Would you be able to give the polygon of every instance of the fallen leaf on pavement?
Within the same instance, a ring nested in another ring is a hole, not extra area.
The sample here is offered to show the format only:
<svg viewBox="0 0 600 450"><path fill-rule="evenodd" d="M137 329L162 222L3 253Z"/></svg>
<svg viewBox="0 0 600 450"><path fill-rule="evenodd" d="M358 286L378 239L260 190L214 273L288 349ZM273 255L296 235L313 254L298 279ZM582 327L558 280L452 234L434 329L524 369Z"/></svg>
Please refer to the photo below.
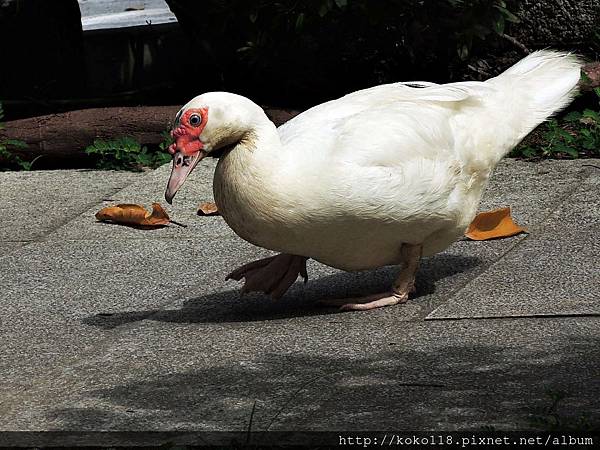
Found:
<svg viewBox="0 0 600 450"><path fill-rule="evenodd" d="M198 208L197 214L203 216L210 216L219 215L219 212L217 207L215 203L211 202L204 202L199 205Z"/></svg>
<svg viewBox="0 0 600 450"><path fill-rule="evenodd" d="M153 228L165 226L171 223L179 224L170 220L169 216L159 203L152 203L152 213L147 211L144 207L136 204L119 204L114 206L106 207L97 212L95 216L99 221L109 221L114 223L144 228Z"/></svg>
<svg viewBox="0 0 600 450"><path fill-rule="evenodd" d="M513 236L522 232L526 232L526 230L515 223L512 218L510 207L506 207L486 212L479 213L471 223L465 235L467 237L473 240L485 240Z"/></svg>

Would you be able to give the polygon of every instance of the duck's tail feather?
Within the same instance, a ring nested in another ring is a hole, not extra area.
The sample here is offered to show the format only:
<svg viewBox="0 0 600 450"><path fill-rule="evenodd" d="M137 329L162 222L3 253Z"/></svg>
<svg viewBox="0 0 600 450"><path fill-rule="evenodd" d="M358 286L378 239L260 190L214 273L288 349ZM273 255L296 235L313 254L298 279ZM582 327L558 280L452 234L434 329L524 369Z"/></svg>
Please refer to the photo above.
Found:
<svg viewBox="0 0 600 450"><path fill-rule="evenodd" d="M542 50L534 52L517 63L498 76L486 82L496 86L500 92L505 93L505 105L514 109L510 117L514 117L519 123L516 139L517 143L541 123L568 105L577 93L578 84L580 79L582 62L577 56L571 53L548 50Z"/></svg>

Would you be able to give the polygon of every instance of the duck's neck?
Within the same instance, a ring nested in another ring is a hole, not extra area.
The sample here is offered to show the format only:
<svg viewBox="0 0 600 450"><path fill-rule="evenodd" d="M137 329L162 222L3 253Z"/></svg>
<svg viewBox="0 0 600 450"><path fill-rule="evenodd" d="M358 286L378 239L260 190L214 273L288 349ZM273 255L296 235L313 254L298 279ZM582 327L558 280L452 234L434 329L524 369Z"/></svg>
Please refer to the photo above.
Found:
<svg viewBox="0 0 600 450"><path fill-rule="evenodd" d="M260 163L265 159L273 158L278 159L281 155L282 145L276 127L263 112L259 117L253 117L252 121L248 125L247 129L240 140L230 152L237 157L239 161L246 164L255 163Z"/></svg>
<svg viewBox="0 0 600 450"><path fill-rule="evenodd" d="M231 146L231 150L224 153L221 157L218 165L222 171L228 171L222 175L235 175L237 182L245 182L249 188L253 181L260 181L259 179L268 175L270 169L277 166L282 157L282 145L276 127L261 109L260 114L256 113L252 114L246 123L240 124L242 131L238 140ZM265 183L264 178L261 184Z"/></svg>
<svg viewBox="0 0 600 450"><path fill-rule="evenodd" d="M277 207L281 202L278 189L281 176L281 169L285 155L276 127L261 110L262 116L254 116L240 139L231 150L222 155L217 165L213 183L215 201L221 214L234 231L247 240L257 243L257 230L271 224L273 217L268 217L280 208Z"/></svg>

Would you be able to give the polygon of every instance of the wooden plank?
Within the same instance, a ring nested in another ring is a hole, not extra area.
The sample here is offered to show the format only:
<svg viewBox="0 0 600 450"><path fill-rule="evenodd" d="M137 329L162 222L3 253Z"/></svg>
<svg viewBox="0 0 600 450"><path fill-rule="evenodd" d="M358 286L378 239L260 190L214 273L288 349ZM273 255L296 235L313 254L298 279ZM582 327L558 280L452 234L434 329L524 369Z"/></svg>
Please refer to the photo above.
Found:
<svg viewBox="0 0 600 450"><path fill-rule="evenodd" d="M162 133L169 128L180 106L150 106L97 108L73 111L6 122L5 129L0 130L0 138L16 139L27 143L28 147L24 149L9 149L14 153L29 160L44 154L46 159L53 161L85 157L84 149L96 139L113 139L125 136L132 137L141 144L160 144L164 138ZM271 120L278 126L297 115L299 111L274 108L266 108L265 111Z"/></svg>
<svg viewBox="0 0 600 450"><path fill-rule="evenodd" d="M124 12L129 9L137 9L141 10L156 9L168 9L167 3L163 0L78 0L79 5L82 17L94 16Z"/></svg>
<svg viewBox="0 0 600 450"><path fill-rule="evenodd" d="M176 17L167 9L150 9L148 10L139 10L93 16L83 17L82 22L83 32L87 31L124 28L154 25L158 25L177 22Z"/></svg>
<svg viewBox="0 0 600 450"><path fill-rule="evenodd" d="M79 5L81 13L83 30L87 31L145 26L152 24L157 25L169 23L176 23L177 20L168 7L164 0L79 0Z"/></svg>

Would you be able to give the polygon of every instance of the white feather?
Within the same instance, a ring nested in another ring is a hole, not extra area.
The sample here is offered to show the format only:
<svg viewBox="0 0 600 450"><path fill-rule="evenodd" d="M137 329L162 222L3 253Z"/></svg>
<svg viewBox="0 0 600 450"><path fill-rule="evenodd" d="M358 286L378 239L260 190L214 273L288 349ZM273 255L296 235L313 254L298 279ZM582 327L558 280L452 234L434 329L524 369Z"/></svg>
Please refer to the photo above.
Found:
<svg viewBox="0 0 600 450"><path fill-rule="evenodd" d="M485 82L466 82L441 85L426 82L396 83L362 90L314 107L276 129L258 106L243 97L226 93L209 93L198 97L184 107L209 106L209 118L202 139L217 148L225 135L236 135L237 146L220 158L214 178L215 201L225 220L238 235L254 244L277 251L310 257L334 267L349 270L367 269L400 262L399 249L403 243L423 244L425 255L440 252L462 235L474 216L489 175L500 159L539 123L566 105L574 94L579 77L580 63L573 55L543 50L529 56L499 76Z"/></svg>

